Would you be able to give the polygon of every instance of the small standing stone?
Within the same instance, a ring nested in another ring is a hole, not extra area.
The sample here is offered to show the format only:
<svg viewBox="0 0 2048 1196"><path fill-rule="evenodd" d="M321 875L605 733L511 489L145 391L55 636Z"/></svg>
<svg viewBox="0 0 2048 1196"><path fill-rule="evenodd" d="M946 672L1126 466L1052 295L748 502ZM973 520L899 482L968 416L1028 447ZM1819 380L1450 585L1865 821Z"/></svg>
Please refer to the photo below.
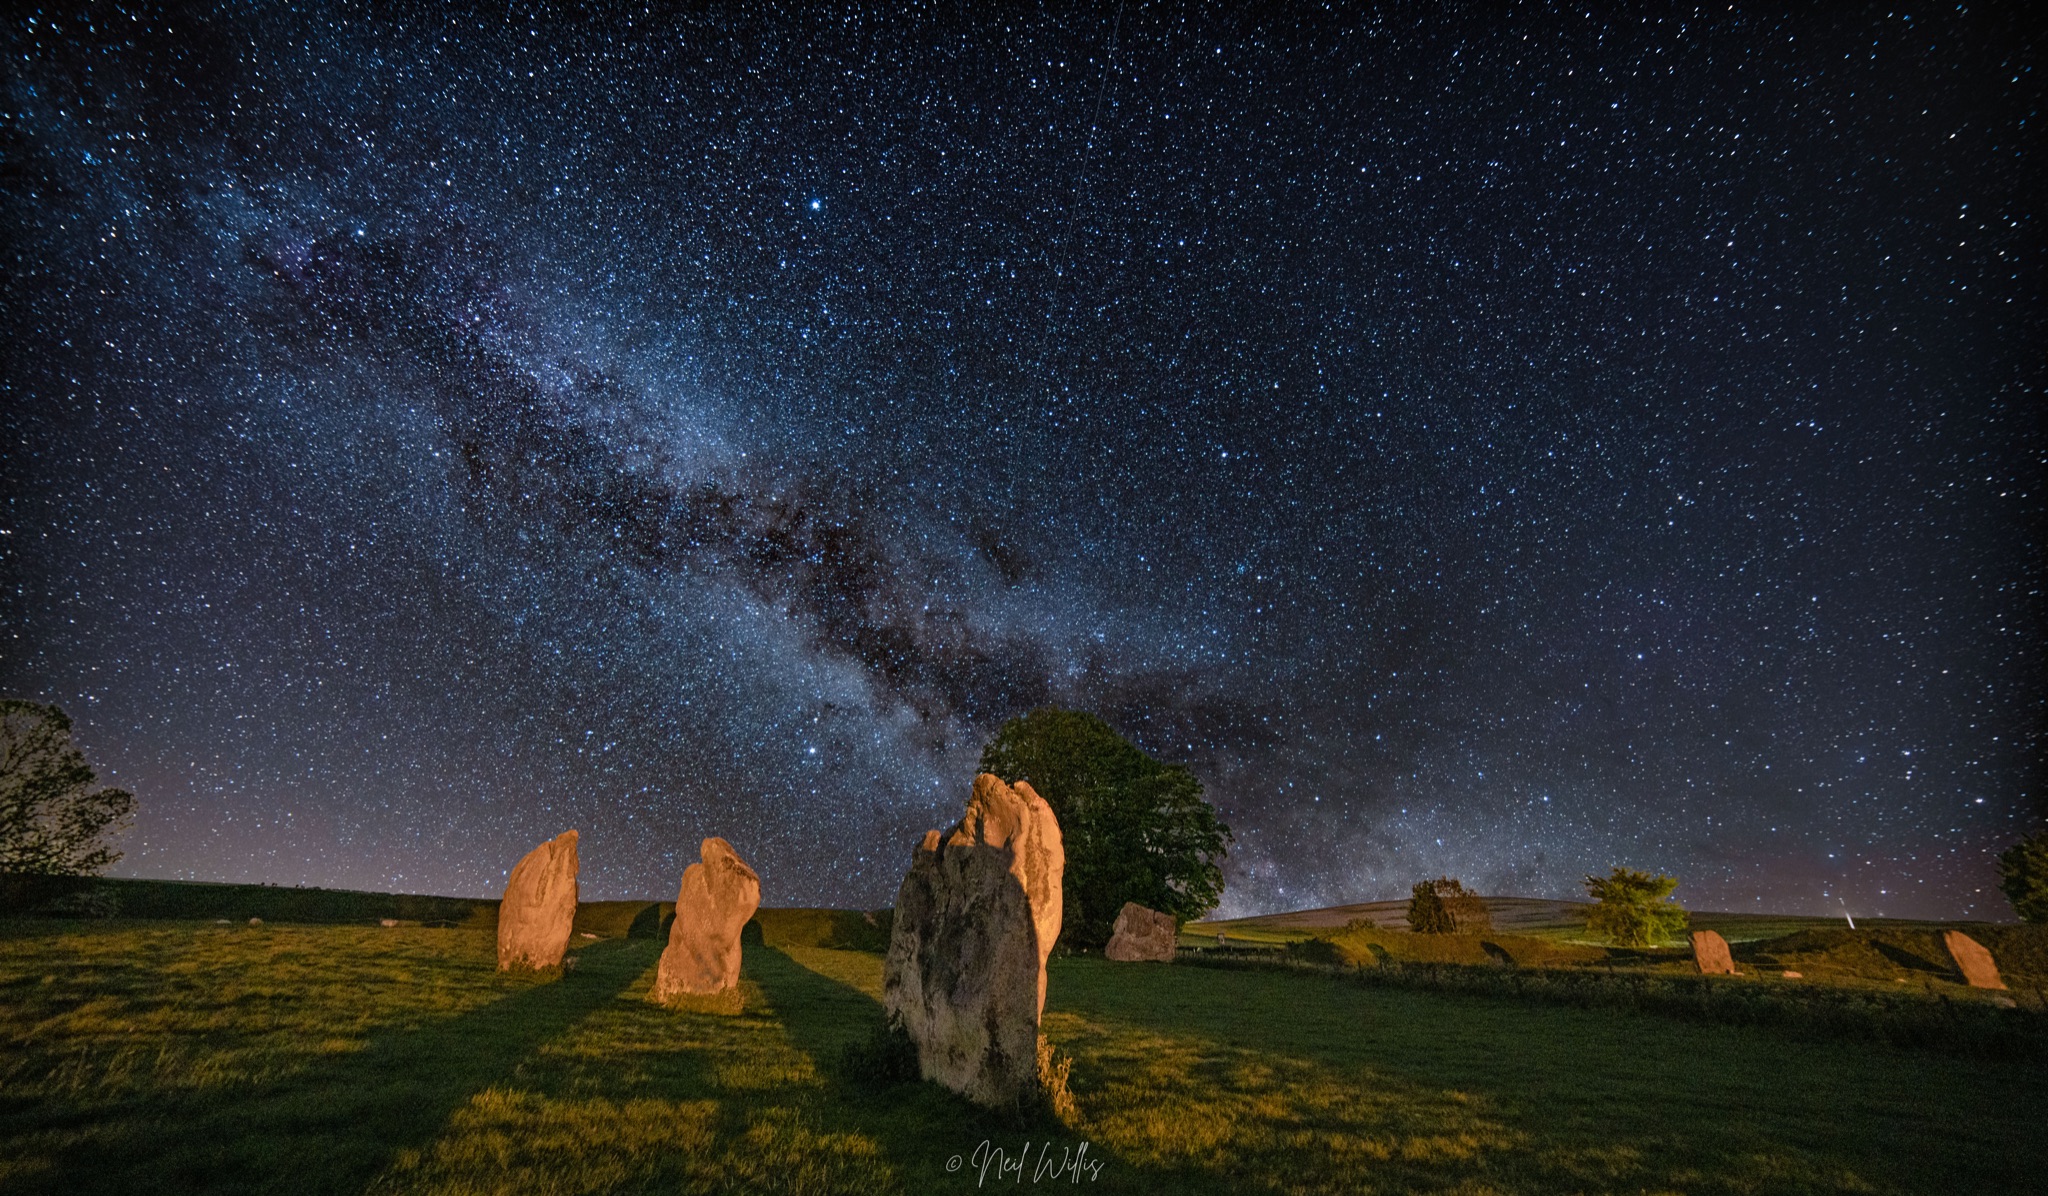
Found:
<svg viewBox="0 0 2048 1196"><path fill-rule="evenodd" d="M562 966L578 903L578 833L572 829L539 846L522 858L512 871L498 913L498 967L500 971L522 968L538 970Z"/></svg>
<svg viewBox="0 0 2048 1196"><path fill-rule="evenodd" d="M2001 979L1992 956L1986 948L1960 931L1947 930L1942 933L1943 944L1970 987L2004 991L2007 987Z"/></svg>
<svg viewBox="0 0 2048 1196"><path fill-rule="evenodd" d="M682 877L669 942L661 958L652 995L659 1002L684 994L709 995L737 988L742 958L741 931L759 907L760 883L757 874L743 862L723 838L706 838L700 843L700 862L688 866Z"/></svg>
<svg viewBox="0 0 2048 1196"><path fill-rule="evenodd" d="M1699 972L1704 975L1738 975L1729 947L1724 937L1711 930L1696 930L1691 933L1691 942L1695 962Z"/></svg>
<svg viewBox="0 0 2048 1196"><path fill-rule="evenodd" d="M1120 911L1114 923L1112 936L1104 951L1106 958L1117 961L1151 961L1172 962L1175 956L1178 930L1171 915L1128 901Z"/></svg>

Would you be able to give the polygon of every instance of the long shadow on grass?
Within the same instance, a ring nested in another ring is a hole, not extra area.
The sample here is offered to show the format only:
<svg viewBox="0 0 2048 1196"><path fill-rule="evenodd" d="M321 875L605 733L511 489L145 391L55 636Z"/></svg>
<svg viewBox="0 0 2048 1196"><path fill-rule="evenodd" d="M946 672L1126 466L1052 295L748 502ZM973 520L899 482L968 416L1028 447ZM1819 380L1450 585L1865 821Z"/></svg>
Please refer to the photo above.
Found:
<svg viewBox="0 0 2048 1196"><path fill-rule="evenodd" d="M95 1134L61 1158L51 1179L64 1192L359 1193L399 1151L425 1144L469 1097L507 1076L535 1049L564 1033L626 989L654 960L653 944L612 940L580 950L578 966L561 980L529 988L444 1021L375 1036L365 1048L264 1085L250 1085L122 1110L108 1133Z"/></svg>
<svg viewBox="0 0 2048 1196"><path fill-rule="evenodd" d="M1062 1150L1078 1150L1082 1140L1047 1118L1027 1124L977 1107L932 1083L918 1082L883 1084L851 1072L841 1060L848 1045L866 1041L884 1025L884 1007L864 991L809 969L775 947L749 946L746 956L747 974L768 997L793 1046L808 1055L827 1086L837 1130L861 1134L875 1141L898 1169L908 1191L969 1191L980 1186L973 1161L978 1146L1025 1156L1027 1173L1038 1165L1048 1144L1050 1160L1059 1160ZM1136 1173L1097 1144L1090 1144L1086 1158L1103 1163L1102 1177L1117 1179L1119 1192L1142 1190L1129 1186ZM958 1156L959 1166L949 1170L948 1162ZM1000 1178L991 1168L989 1183ZM1004 1182L1018 1183L1013 1172Z"/></svg>

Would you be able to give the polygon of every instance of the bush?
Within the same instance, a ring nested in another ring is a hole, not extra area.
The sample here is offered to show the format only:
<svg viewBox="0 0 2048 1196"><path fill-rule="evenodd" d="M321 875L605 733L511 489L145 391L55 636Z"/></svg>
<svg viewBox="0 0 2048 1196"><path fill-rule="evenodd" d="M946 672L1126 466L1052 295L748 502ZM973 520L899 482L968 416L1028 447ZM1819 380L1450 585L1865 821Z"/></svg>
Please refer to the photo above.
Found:
<svg viewBox="0 0 2048 1196"><path fill-rule="evenodd" d="M1311 938L1286 944L1285 953L1288 958L1307 963L1325 965L1340 965L1349 961L1334 941L1322 938Z"/></svg>

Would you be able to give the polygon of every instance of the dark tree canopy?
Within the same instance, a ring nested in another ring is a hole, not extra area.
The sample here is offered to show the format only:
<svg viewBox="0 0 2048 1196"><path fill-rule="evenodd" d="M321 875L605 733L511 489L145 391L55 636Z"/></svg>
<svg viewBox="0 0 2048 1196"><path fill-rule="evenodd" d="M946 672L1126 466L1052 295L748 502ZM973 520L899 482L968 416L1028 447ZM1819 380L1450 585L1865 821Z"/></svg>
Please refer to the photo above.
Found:
<svg viewBox="0 0 2048 1196"><path fill-rule="evenodd" d="M105 843L105 836L124 825L135 802L126 790L94 787L95 773L70 738L71 721L58 707L17 699L0 699L0 872L90 876L121 858Z"/></svg>
<svg viewBox="0 0 2048 1196"><path fill-rule="evenodd" d="M1668 899L1679 882L1673 876L1655 875L1616 866L1609 877L1586 876L1584 884L1597 903L1586 917L1589 931L1622 946L1647 946L1676 934L1688 924L1687 911Z"/></svg>
<svg viewBox="0 0 2048 1196"><path fill-rule="evenodd" d="M1043 708L1007 721L983 751L979 767L1010 782L1025 780L1048 802L1059 822L1066 851L1063 939L1072 945L1095 947L1108 942L1117 913L1128 900L1188 921L1213 909L1224 887L1220 864L1232 835L1202 795L1202 785L1187 768L1154 760L1092 713Z"/></svg>
<svg viewBox="0 0 2048 1196"><path fill-rule="evenodd" d="M1999 857L2000 886L2019 916L2025 921L2036 923L2048 922L2048 830L2042 830L2016 844Z"/></svg>
<svg viewBox="0 0 2048 1196"><path fill-rule="evenodd" d="M1408 912L1410 930L1417 933L1438 934L1479 933L1491 929L1490 913L1482 897L1465 889L1457 878L1441 877L1435 880L1419 882L1413 886Z"/></svg>

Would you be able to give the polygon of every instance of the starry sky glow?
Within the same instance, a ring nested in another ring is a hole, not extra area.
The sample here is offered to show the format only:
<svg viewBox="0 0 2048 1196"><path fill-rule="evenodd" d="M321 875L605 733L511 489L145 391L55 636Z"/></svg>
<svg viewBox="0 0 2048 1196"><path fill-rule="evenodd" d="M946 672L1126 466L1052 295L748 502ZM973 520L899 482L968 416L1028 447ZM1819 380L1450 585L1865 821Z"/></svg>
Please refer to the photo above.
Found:
<svg viewBox="0 0 2048 1196"><path fill-rule="evenodd" d="M1096 710L1159 757L1192 765L1237 833L1224 911L1237 914L1391 897L1442 872L1489 892L1561 897L1615 863L1675 873L1692 908L2009 918L1990 864L2042 811L2040 42L2021 5L1601 11L1518 4L1373 15L1121 5L1063 11L732 6L567 18L400 3L154 9L111 4L17 12L5 26L0 692L64 705L91 757L141 801L119 874L491 895L525 849L576 826L588 898L666 896L704 835L725 836L762 874L768 904L885 905L922 830L957 818L980 745L1002 719L1048 701Z"/></svg>

